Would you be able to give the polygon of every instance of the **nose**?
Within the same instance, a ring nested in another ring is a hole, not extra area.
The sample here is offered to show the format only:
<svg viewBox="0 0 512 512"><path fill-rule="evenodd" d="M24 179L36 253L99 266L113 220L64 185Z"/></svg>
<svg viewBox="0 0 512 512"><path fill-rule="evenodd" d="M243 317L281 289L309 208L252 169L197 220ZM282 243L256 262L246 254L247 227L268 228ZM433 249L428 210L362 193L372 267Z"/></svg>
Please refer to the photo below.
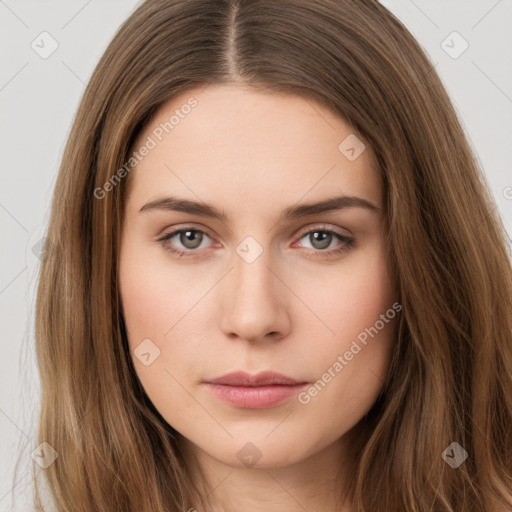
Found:
<svg viewBox="0 0 512 512"><path fill-rule="evenodd" d="M224 295L222 299L223 309L221 323L221 328L226 336L254 343L261 341L278 340L287 336L291 325L287 301L289 299L286 288L278 277L279 273L271 265L269 251L264 251L252 264L235 254L234 258L234 268L227 277L222 289Z"/></svg>

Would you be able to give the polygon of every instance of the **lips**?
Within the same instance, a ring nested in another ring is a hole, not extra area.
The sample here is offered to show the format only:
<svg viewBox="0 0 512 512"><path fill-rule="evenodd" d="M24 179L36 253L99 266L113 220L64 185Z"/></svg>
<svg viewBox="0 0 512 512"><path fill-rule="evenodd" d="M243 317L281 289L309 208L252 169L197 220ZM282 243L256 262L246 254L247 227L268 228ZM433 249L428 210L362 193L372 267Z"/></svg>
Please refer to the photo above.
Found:
<svg viewBox="0 0 512 512"><path fill-rule="evenodd" d="M267 371L252 375L242 371L238 371L224 375L220 377L206 381L205 383L210 392L220 399L237 408L250 409L263 409L273 407L282 403L296 394L308 383L304 381L300 381L276 372L271 371Z"/></svg>
<svg viewBox="0 0 512 512"><path fill-rule="evenodd" d="M292 378L273 371L266 371L253 375L247 373L242 371L232 372L215 379L206 381L213 384L219 384L233 386L240 386L251 387L277 385L291 385L304 384L305 382L296 380Z"/></svg>

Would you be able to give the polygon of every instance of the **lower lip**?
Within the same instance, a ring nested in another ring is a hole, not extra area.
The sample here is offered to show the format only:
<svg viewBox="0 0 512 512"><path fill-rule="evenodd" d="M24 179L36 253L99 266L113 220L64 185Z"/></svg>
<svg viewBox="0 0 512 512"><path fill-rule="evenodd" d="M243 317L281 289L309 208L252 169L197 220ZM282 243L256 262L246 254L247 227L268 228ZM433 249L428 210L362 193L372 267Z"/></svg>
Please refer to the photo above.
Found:
<svg viewBox="0 0 512 512"><path fill-rule="evenodd" d="M271 407L281 403L298 393L306 384L288 385L273 385L249 387L241 386L235 386L207 383L209 390L221 399L236 407L250 409L262 409Z"/></svg>

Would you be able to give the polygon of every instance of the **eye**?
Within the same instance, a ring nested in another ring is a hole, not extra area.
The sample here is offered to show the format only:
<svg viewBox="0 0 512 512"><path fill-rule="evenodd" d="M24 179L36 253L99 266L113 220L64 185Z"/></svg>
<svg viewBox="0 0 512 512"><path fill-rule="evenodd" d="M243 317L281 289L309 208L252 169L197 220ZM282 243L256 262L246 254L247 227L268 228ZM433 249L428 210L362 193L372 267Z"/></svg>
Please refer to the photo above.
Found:
<svg viewBox="0 0 512 512"><path fill-rule="evenodd" d="M327 258L348 250L355 245L355 240L341 233L328 229L324 226L317 226L303 233L299 240L306 239L311 245L312 255ZM189 226L180 229L172 231L164 235L158 240L164 247L168 251L180 257L184 257L195 256L196 249L202 249L208 246L207 239L213 240L204 230ZM335 244L336 240L340 243Z"/></svg>
<svg viewBox="0 0 512 512"><path fill-rule="evenodd" d="M311 228L301 236L300 240L304 239L311 244L313 251L313 255L326 257L340 253L349 250L355 243L354 239L332 230L326 229L325 226ZM341 243L336 244L336 240ZM325 250L330 248L332 250ZM332 245L334 241L334 246Z"/></svg>
<svg viewBox="0 0 512 512"><path fill-rule="evenodd" d="M188 253L193 253L195 249L199 249L204 248L203 242L210 236L204 231L196 228L187 227L179 229L166 234L158 240L163 245L166 250L179 256L188 256Z"/></svg>

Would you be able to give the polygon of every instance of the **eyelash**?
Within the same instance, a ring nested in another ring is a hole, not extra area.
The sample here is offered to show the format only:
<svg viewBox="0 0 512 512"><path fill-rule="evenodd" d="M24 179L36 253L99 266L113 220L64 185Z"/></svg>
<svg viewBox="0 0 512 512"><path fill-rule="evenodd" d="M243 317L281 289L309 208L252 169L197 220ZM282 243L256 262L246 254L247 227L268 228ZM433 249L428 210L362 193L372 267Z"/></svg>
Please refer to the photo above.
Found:
<svg viewBox="0 0 512 512"><path fill-rule="evenodd" d="M345 252L355 246L355 240L335 231L327 229L325 226L316 226L302 233L299 240L311 233L318 232L322 232L335 235L340 240L341 244L333 249L327 250L311 250L314 257L329 258ZM202 233L211 238L213 238L205 231L192 226L186 226L168 233L167 233L157 240L159 242L163 245L164 249L178 257L195 257L194 253L198 251L194 249L186 250L174 249L165 243L176 235L188 231L192 231Z"/></svg>

